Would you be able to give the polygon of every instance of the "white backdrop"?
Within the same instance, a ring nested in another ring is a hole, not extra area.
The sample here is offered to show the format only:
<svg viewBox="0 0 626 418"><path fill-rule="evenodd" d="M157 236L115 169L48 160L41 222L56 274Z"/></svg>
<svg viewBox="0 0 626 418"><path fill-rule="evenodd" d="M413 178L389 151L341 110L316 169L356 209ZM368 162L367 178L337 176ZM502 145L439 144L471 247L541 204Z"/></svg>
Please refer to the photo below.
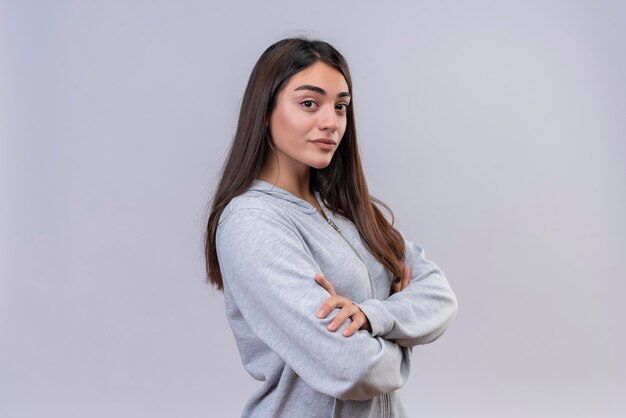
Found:
<svg viewBox="0 0 626 418"><path fill-rule="evenodd" d="M202 240L207 205L234 129L239 105L250 70L263 49L284 36L303 34L327 40L343 52L351 65L362 156L372 193L392 206L400 229L442 267L459 299L459 315L440 341L414 349L412 374L402 394L410 417L620 417L626 414L625 326L626 224L626 6L621 1L355 1L65 1L0 1L0 418L72 417L236 417L257 384L244 371L224 315L222 296L204 283Z"/></svg>

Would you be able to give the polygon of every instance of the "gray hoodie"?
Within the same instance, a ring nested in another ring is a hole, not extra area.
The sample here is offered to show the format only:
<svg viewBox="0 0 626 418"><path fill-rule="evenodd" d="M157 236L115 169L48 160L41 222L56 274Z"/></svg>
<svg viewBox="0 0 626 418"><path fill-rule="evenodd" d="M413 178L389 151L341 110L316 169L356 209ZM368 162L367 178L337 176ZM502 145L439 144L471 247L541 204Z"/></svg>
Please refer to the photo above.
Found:
<svg viewBox="0 0 626 418"><path fill-rule="evenodd" d="M353 223L320 204L334 226L309 203L276 186L257 180L247 192L231 201L221 216L216 239L218 257L223 278L226 314L236 340L244 367L252 377L264 383L245 406L242 417L302 418L309 417L406 417L396 390L403 386L409 374L412 346L433 342L442 334L457 312L457 301L446 279L436 265L424 258L424 250L407 240L405 263L412 267L412 277L408 288L390 296L392 276L366 249ZM348 324L331 333L326 328L337 310L324 319L317 318L315 312L330 294L314 281L316 272L321 272L333 285L337 293L357 303L369 320L372 332L361 330L349 338L340 333Z"/></svg>

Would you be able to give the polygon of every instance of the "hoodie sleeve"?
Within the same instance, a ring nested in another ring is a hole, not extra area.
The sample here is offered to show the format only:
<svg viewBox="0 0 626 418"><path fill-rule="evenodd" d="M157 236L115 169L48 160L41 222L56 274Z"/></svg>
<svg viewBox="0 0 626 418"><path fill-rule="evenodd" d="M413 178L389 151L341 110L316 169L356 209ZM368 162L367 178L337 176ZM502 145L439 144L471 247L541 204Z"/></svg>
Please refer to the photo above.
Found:
<svg viewBox="0 0 626 418"><path fill-rule="evenodd" d="M385 300L370 299L358 304L368 318L372 329L372 335L382 337L405 347L412 347L416 345L432 342L442 335L457 312L457 300L441 270L433 263L426 259L424 250L416 244L405 240L405 263L412 268L412 276L409 285L402 291L394 294Z"/></svg>
<svg viewBox="0 0 626 418"><path fill-rule="evenodd" d="M405 384L410 368L410 350L384 338L376 337L365 331L359 331L351 337L344 337L340 332L347 324L335 332L330 332L326 329L334 313L323 319L316 318L315 312L330 295L313 280L319 269L296 229L278 214L259 208L242 208L222 217L217 233L216 242L219 262L224 284L224 291L229 294L252 331L311 387L318 391L343 400L367 400L379 394L393 391Z"/></svg>

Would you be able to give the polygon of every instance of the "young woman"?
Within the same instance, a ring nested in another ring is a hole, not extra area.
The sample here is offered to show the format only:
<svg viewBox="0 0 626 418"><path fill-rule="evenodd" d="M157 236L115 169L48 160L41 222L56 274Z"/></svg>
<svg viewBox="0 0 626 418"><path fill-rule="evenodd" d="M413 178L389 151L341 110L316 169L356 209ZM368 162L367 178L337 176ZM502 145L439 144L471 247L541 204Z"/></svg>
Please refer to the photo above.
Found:
<svg viewBox="0 0 626 418"><path fill-rule="evenodd" d="M424 258L423 249L405 239L382 214L377 205L385 206L368 194L357 145L350 74L344 57L328 43L303 39L284 39L267 48L254 67L243 98L238 125L213 201L207 227L205 251L209 281L224 293L226 312L246 370L264 385L246 404L242 417L405 417L397 392L409 375L411 347L433 341L442 334L457 311L456 298L438 267Z"/></svg>

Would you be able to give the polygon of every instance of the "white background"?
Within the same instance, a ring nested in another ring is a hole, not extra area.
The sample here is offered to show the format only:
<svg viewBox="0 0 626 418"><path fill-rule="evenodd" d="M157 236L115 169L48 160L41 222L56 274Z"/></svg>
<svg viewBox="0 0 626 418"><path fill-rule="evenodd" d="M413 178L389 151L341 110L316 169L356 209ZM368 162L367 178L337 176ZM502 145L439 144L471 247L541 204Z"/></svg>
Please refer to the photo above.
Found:
<svg viewBox="0 0 626 418"><path fill-rule="evenodd" d="M0 418L66 417L236 417L258 383L245 373L224 314L222 296L204 282L202 243L207 205L235 127L240 100L252 66L266 46L286 36L305 34L327 40L344 53L351 66L360 145L371 192L393 207L399 228L443 268L460 301L459 315L440 341L414 349L412 375L401 393L410 417L620 417L626 415L625 304L626 284L626 7L622 1L284 1L14 1L0 1Z"/></svg>

